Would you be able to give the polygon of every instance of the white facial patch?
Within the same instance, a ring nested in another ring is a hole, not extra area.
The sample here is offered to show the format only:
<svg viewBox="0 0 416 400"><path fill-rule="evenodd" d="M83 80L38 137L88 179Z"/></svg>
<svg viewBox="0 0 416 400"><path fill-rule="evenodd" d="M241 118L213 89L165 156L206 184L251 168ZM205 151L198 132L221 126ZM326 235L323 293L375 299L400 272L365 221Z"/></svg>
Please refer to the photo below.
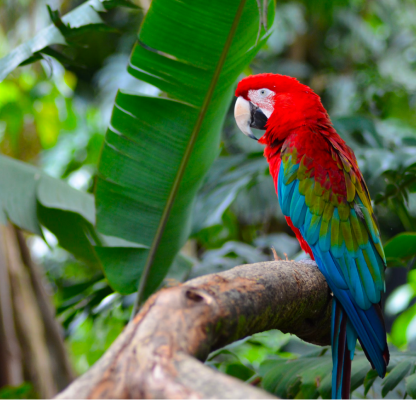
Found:
<svg viewBox="0 0 416 400"><path fill-rule="evenodd" d="M255 105L259 107L268 119L270 117L274 109L274 100L275 92L272 91L266 88L255 90L248 90L248 97L251 102Z"/></svg>

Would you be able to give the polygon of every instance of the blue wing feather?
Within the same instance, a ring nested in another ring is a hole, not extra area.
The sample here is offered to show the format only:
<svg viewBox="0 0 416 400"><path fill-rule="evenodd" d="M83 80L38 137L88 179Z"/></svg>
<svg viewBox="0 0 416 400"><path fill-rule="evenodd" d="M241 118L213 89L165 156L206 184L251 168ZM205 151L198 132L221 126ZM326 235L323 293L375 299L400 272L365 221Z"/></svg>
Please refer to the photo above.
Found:
<svg viewBox="0 0 416 400"><path fill-rule="evenodd" d="M321 225L319 233L319 246L322 251L325 252L329 251L331 246L331 231L330 227L331 221L324 221L322 217Z"/></svg>
<svg viewBox="0 0 416 400"><path fill-rule="evenodd" d="M380 298L380 294L384 289L384 264L374 244L380 243L379 232L374 228L369 211L365 207L357 194L355 201L362 213L362 217L368 227L370 239L366 244L357 227L359 222L357 214L352 207L349 218L357 218L351 224L348 218L341 221L337 207L335 206L331 219L322 215L324 196L319 196L318 188L312 193L304 195L299 192L299 179L292 177L297 168L291 164L291 157L288 162L285 167L282 162L279 173L277 185L280 206L284 215L291 218L293 225L297 228L310 247L319 268L325 277L335 297L345 311L348 317L346 328L346 344L351 361L353 357L357 335L369 358L380 376L384 376L386 369L386 352L387 347L384 323L377 309ZM337 370L337 362L345 363L344 357L342 362L335 353L333 372ZM340 396L340 387L333 388L333 396ZM340 331L335 329L333 324L333 335L338 335ZM333 342L333 353L338 347Z"/></svg>
<svg viewBox="0 0 416 400"><path fill-rule="evenodd" d="M281 184L281 192L282 196L279 200L280 204L283 214L289 216L290 214L290 209L291 199L294 192L295 182L296 181L294 181L287 185ZM280 181L280 174L279 176L279 183ZM296 180L298 184L298 180Z"/></svg>
<svg viewBox="0 0 416 400"><path fill-rule="evenodd" d="M374 304L380 302L380 291L378 290L369 270L361 249L358 252L358 256L356 259L356 264L360 275L360 279L370 302Z"/></svg>
<svg viewBox="0 0 416 400"><path fill-rule="evenodd" d="M305 196L299 195L296 205L293 207L293 211L291 217L292 222L294 226L298 228L305 223L305 219L306 213L308 209L305 202Z"/></svg>

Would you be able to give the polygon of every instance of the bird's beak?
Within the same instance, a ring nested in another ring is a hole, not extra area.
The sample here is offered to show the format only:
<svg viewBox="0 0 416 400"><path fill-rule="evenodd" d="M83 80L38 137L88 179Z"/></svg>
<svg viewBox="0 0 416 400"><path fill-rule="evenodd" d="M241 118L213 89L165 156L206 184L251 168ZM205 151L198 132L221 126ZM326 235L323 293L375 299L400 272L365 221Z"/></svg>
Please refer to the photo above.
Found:
<svg viewBox="0 0 416 400"><path fill-rule="evenodd" d="M255 140L258 140L254 135L251 128L254 128L264 130L266 129L266 125L268 118L263 111L252 103L239 96L235 104L234 115L238 126L241 131L247 136Z"/></svg>

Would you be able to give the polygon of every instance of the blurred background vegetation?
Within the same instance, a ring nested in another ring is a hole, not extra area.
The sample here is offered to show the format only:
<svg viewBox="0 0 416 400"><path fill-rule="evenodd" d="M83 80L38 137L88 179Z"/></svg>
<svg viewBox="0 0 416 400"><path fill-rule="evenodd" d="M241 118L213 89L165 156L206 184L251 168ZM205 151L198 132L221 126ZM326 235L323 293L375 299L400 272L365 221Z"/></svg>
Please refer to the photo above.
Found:
<svg viewBox="0 0 416 400"><path fill-rule="evenodd" d="M271 72L294 76L320 94L338 132L354 150L373 198L389 265L386 275L387 285L384 308L390 346L409 353L416 348L416 3L412 0L280 1L276 5L272 33L244 74ZM55 47L59 54L15 70L0 84L0 149L3 154L33 164L54 177L62 179L75 188L92 194L97 174L99 158L117 90L122 88L156 96L159 90L128 75L126 68L141 23L151 1L133 0L137 7L116 7L101 14L105 24L96 29L77 32L70 47ZM193 209L191 236L164 282L167 285L203 274L225 270L240 264L272 259L271 246L281 258L299 259L306 258L282 216L261 146L242 135L235 125L231 103L222 134L219 156L206 177ZM53 233L43 228L44 238L26 233L24 237L34 263L41 271L43 285L52 297L57 317L63 327L70 367L75 375L83 373L93 365L122 330L130 316L135 295L122 295L113 291L106 281L100 268L80 261L61 247ZM306 375L299 381L289 377L278 386L278 364L272 363L275 372L267 368L271 360L302 359L306 356L326 358L321 349L279 332L267 332L241 341L211 355L208 362L212 367L287 397L327 397L325 385L311 385ZM52 22L46 6L65 14L83 2L76 0L3 0L0 4L0 58ZM402 371L387 390L369 371L369 364L353 371L354 396L371 398L411 396L404 377L414 372L415 364L396 358L391 365L401 365ZM7 385L0 389L0 398L39 396L32 381L14 387Z"/></svg>

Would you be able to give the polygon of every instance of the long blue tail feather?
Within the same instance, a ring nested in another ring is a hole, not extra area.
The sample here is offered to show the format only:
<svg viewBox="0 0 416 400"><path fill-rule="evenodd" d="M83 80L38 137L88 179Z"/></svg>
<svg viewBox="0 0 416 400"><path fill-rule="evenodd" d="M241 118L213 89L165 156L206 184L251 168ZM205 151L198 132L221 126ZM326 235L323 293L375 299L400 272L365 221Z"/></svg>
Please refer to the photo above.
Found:
<svg viewBox="0 0 416 400"><path fill-rule="evenodd" d="M372 362L380 376L385 376L386 364L383 356L383 352L387 347L384 330L384 325L381 314L376 308L380 308L379 304L375 304L366 310L360 309L352 297L351 293L347 290L339 289L333 282L331 278L328 274L320 256L320 251L317 246L313 248L316 259L319 268L325 277L335 297L341 304L348 316L361 342L366 349ZM335 264L332 268L336 268Z"/></svg>
<svg viewBox="0 0 416 400"><path fill-rule="evenodd" d="M333 301L333 305L331 331L331 341L333 365L332 380L332 398L337 399L342 399L349 398L350 394L351 378L351 362L354 355L354 350L349 350L355 348L356 337L355 332L348 328L348 317L340 304L334 297Z"/></svg>

